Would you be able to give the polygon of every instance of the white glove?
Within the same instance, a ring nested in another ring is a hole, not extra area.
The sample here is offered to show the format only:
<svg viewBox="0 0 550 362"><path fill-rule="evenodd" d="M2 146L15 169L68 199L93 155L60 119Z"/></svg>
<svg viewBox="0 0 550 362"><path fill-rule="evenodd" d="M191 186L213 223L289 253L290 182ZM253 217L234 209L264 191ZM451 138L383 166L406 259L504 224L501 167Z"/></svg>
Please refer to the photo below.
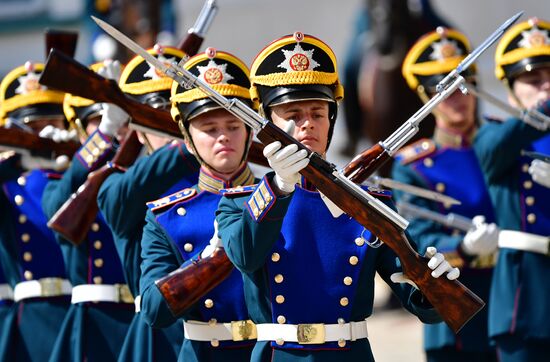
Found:
<svg viewBox="0 0 550 362"><path fill-rule="evenodd" d="M77 141L77 133L74 129L70 131L63 129L56 128L51 125L46 125L39 133L40 137L52 139L53 141L58 142Z"/></svg>
<svg viewBox="0 0 550 362"><path fill-rule="evenodd" d="M223 247L222 241L218 236L218 227L217 220L214 220L214 232L209 242L209 243L201 253L201 258L204 258L210 256L214 251L216 249L220 247Z"/></svg>
<svg viewBox="0 0 550 362"><path fill-rule="evenodd" d="M113 104L107 103L103 103L102 119L98 129L105 135L111 136L115 135L118 131L129 119L129 115L119 107ZM117 81L120 77L121 73L121 66L119 61L105 60L103 63L103 67L99 69L97 73L105 78Z"/></svg>
<svg viewBox="0 0 550 362"><path fill-rule="evenodd" d="M534 181L543 186L550 188L550 163L540 160L536 159L532 161L528 171Z"/></svg>
<svg viewBox="0 0 550 362"><path fill-rule="evenodd" d="M459 269L450 265L443 254L437 252L437 249L434 247L428 247L425 256L430 258L428 262L428 266L432 271L431 275L433 278L437 278L446 273L447 280L454 280L458 278L460 274ZM402 273L395 273L390 276L391 281L395 283L407 283L418 289L417 285L409 279Z"/></svg>
<svg viewBox="0 0 550 362"><path fill-rule="evenodd" d="M483 215L478 215L472 219L474 228L467 233L464 238L462 244L463 251L469 255L488 255L494 252L497 248L499 232L499 228L493 223L487 224Z"/></svg>
<svg viewBox="0 0 550 362"><path fill-rule="evenodd" d="M270 166L275 172L274 182L278 189L285 193L290 193L294 191L296 183L299 183L301 178L299 172L308 165L309 161L306 150L298 150L298 146L293 144L289 145L282 149L280 141L276 141L266 146L263 151L264 156L266 157Z"/></svg>
<svg viewBox="0 0 550 362"><path fill-rule="evenodd" d="M35 157L28 154L21 154L21 165L25 170L43 169L62 170L66 169L69 165L70 160L68 156L64 155L58 156L55 160L47 159L39 157Z"/></svg>

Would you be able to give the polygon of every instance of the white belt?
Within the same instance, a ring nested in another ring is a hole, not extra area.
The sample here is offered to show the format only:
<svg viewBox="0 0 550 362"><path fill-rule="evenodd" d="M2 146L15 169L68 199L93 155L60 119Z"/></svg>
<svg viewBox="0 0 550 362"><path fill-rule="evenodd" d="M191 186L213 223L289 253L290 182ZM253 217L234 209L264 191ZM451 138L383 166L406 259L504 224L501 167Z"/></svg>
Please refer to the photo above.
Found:
<svg viewBox="0 0 550 362"><path fill-rule="evenodd" d="M139 313L141 309L141 295L139 295L135 297L134 302L135 309L135 313Z"/></svg>
<svg viewBox="0 0 550 362"><path fill-rule="evenodd" d="M14 290L14 301L18 302L19 301L30 298L43 297L53 297L65 295L71 295L71 285L68 280L60 278L44 278L37 280L33 280L21 282L16 284Z"/></svg>
<svg viewBox="0 0 550 362"><path fill-rule="evenodd" d="M248 320L242 321L234 321L230 323L203 322L199 321L185 321L183 322L185 338L189 340L202 341L209 341L213 342L222 341L239 341L256 339L256 326L252 321Z"/></svg>
<svg viewBox="0 0 550 362"><path fill-rule="evenodd" d="M501 230L499 234L498 243L499 248L507 248L533 252L550 256L550 237L533 234L519 231L505 230Z"/></svg>
<svg viewBox="0 0 550 362"><path fill-rule="evenodd" d="M286 324L257 324L257 341L274 341L281 345L285 342L297 342L300 344L322 344L326 342L332 342L353 341L360 339L368 338L367 321L365 321L336 324L300 324L296 325Z"/></svg>
<svg viewBox="0 0 550 362"><path fill-rule="evenodd" d="M5 300L13 300L13 292L11 286L7 284L0 284L0 301Z"/></svg>
<svg viewBox="0 0 550 362"><path fill-rule="evenodd" d="M84 284L73 287L71 303L74 304L85 302L103 302L126 303L134 303L134 300L128 287L126 284L102 285L104 284Z"/></svg>

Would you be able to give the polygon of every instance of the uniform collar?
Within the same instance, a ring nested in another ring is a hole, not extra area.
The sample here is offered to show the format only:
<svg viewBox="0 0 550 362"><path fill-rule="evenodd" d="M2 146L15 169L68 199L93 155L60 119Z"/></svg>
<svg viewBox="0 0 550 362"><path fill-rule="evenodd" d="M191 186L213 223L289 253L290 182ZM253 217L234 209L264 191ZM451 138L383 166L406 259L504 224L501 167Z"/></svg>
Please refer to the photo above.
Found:
<svg viewBox="0 0 550 362"><path fill-rule="evenodd" d="M451 148L461 148L471 146L474 137L477 132L477 126L474 125L471 129L463 133L458 132L448 129L441 127L435 127L433 139L439 146Z"/></svg>
<svg viewBox="0 0 550 362"><path fill-rule="evenodd" d="M211 174L211 172L203 166L200 170L198 181L198 186L200 190L208 191L214 193L219 193L220 190L235 187L237 186L250 185L254 183L254 176L251 171L247 164L244 164L241 168L233 177L231 180L224 180Z"/></svg>

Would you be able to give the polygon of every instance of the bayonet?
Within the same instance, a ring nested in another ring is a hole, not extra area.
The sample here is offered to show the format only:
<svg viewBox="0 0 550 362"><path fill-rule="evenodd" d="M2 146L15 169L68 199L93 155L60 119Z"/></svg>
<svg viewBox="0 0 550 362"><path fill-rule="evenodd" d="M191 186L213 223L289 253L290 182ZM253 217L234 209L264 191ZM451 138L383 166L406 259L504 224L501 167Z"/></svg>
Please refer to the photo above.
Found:
<svg viewBox="0 0 550 362"><path fill-rule="evenodd" d="M385 178L377 176L368 178L366 182L372 184L375 186L380 186L402 191L406 192L406 193L442 203L446 205L459 205L462 203L460 201L444 194L405 183L394 180L390 178Z"/></svg>
<svg viewBox="0 0 550 362"><path fill-rule="evenodd" d="M543 154L543 153L528 151L522 150L521 153L522 156L526 156L535 159L550 163L550 155Z"/></svg>
<svg viewBox="0 0 550 362"><path fill-rule="evenodd" d="M453 213L443 214L424 208L415 205L407 202L399 201L395 204L399 212L406 217L411 218L420 218L433 221L449 228L459 230L463 232L467 232L473 228L473 224L472 220L463 216Z"/></svg>

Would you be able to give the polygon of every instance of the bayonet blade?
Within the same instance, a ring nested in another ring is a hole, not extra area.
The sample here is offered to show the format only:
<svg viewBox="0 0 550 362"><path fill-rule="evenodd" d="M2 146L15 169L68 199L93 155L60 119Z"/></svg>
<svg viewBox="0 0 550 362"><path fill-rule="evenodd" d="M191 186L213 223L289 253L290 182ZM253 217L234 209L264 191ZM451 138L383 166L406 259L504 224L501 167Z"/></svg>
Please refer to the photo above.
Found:
<svg viewBox="0 0 550 362"><path fill-rule="evenodd" d="M459 205L462 203L460 201L449 196L430 190L415 186L388 178L375 177L367 179L376 185L378 185L402 191L417 196L435 201L445 204L452 205Z"/></svg>
<svg viewBox="0 0 550 362"><path fill-rule="evenodd" d="M522 156L526 156L531 158L540 160L546 162L550 163L550 155L543 154L543 153L528 151L522 150L521 153Z"/></svg>
<svg viewBox="0 0 550 362"><path fill-rule="evenodd" d="M142 47L129 38L117 29L104 21L93 16L91 16L98 26L102 28L103 30L122 44L138 55L142 57L149 63L153 66L161 71L166 74L168 71L168 66L149 53Z"/></svg>

